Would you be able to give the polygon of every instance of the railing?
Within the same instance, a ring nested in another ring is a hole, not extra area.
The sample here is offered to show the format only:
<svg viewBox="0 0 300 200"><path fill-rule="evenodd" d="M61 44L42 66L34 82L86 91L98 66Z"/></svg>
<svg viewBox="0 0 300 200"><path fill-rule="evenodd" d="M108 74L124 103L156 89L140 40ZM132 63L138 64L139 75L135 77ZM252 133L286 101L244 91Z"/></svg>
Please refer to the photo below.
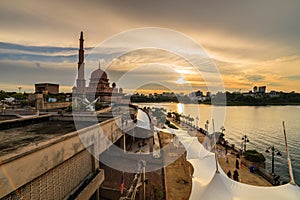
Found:
<svg viewBox="0 0 300 200"><path fill-rule="evenodd" d="M140 160L138 164L138 171L135 175L134 178L131 183L129 189L124 193L125 194L118 199L121 200L132 200L136 199L136 194L140 186L141 186L145 183L142 177L144 168L145 168L145 162L141 160Z"/></svg>

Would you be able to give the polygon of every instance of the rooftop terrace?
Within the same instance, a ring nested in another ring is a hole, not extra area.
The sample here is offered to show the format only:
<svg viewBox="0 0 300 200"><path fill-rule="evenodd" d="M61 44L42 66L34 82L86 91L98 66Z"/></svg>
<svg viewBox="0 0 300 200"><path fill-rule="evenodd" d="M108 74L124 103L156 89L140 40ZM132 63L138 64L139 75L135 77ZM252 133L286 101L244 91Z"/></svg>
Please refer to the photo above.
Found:
<svg viewBox="0 0 300 200"><path fill-rule="evenodd" d="M68 133L76 130L75 126L73 122L61 121L47 121L20 127L12 128L4 130L0 130L0 156L4 155L25 146L49 139L54 137Z"/></svg>
<svg viewBox="0 0 300 200"><path fill-rule="evenodd" d="M93 116L82 116L77 120L85 120L75 125L74 120L72 115L61 116L59 115L53 115L35 116L23 118L9 118L2 116L2 120L0 122L0 157L10 153L16 153L21 151L22 147L36 144L65 134L70 133L75 131L92 125L99 122L104 121L112 117L111 113L108 115L104 113L102 117L98 117L98 121L97 122Z"/></svg>

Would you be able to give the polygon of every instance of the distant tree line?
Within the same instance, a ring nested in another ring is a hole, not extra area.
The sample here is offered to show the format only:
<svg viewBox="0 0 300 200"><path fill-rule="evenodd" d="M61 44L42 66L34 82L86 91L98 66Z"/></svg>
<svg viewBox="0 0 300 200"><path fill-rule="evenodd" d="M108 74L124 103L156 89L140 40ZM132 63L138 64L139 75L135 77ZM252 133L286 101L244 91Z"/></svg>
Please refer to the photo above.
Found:
<svg viewBox="0 0 300 200"><path fill-rule="evenodd" d="M222 104L226 101L226 105L257 105L296 105L300 104L300 94L298 93L292 92L288 93L282 92L277 92L276 95L270 95L269 93L255 94L251 95L247 95L240 93L234 93L226 92L224 93L217 93L215 97L211 101L215 104Z"/></svg>
<svg viewBox="0 0 300 200"><path fill-rule="evenodd" d="M1 90L0 91L0 100L5 100L5 98L13 97L14 98L17 100L26 100L28 97L28 93L23 92L25 93L9 92L8 92Z"/></svg>
<svg viewBox="0 0 300 200"><path fill-rule="evenodd" d="M300 94L295 92L288 92L290 93L282 92L276 92L275 94L267 93L248 94L246 93L238 93L232 92L234 93L228 92L219 92L211 97L212 98L206 97L204 101L199 101L186 95L180 95L168 96L158 95L154 97L152 96L150 97L143 94L135 94L130 97L131 102L164 102L187 103L192 103L220 105L229 105L227 106L236 105L247 105L251 106L270 105L300 105Z"/></svg>
<svg viewBox="0 0 300 200"><path fill-rule="evenodd" d="M139 93L132 95L130 98L131 102L139 103L144 102L158 102L156 103L163 102L167 102L184 103L198 103L197 101L193 102L193 101L189 96L185 95L179 96L180 95L168 96L159 95L153 96L147 96L143 94L137 94Z"/></svg>

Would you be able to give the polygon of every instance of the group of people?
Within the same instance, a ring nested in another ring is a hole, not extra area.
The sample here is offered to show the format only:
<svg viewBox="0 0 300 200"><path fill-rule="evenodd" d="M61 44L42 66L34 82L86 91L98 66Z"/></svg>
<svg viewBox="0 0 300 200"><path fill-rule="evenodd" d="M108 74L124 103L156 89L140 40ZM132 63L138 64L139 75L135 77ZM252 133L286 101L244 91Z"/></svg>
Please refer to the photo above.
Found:
<svg viewBox="0 0 300 200"><path fill-rule="evenodd" d="M239 177L238 179L239 175L238 171L236 168L233 172L233 180L237 181L238 183L239 181ZM232 175L230 169L227 173L227 175L230 179Z"/></svg>
<svg viewBox="0 0 300 200"><path fill-rule="evenodd" d="M233 172L233 180L237 181L238 183L239 181L239 175L238 170L240 166L240 162L239 161L240 156L241 155L237 154L236 159L236 168ZM227 172L227 176L230 178L232 178L232 174L230 170ZM226 163L230 162L228 161L228 157L226 157Z"/></svg>

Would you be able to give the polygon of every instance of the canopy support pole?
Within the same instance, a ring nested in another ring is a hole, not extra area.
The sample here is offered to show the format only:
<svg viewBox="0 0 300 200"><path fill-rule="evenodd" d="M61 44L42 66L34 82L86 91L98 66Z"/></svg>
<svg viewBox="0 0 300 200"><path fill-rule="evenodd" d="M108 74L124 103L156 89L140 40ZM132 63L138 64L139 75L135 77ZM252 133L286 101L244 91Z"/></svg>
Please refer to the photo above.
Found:
<svg viewBox="0 0 300 200"><path fill-rule="evenodd" d="M286 133L284 120L282 123L283 125L283 129L285 141L285 143L287 158L288 166L290 178L290 184L295 185L296 185L295 181L294 180L293 172L291 162L290 156L288 148Z"/></svg>
<svg viewBox="0 0 300 200"><path fill-rule="evenodd" d="M215 130L214 119L212 119L213 127L214 145L215 157L216 169L216 173L219 173L218 164L217 155L217 151L216 144L217 146L216 142L217 144L216 139L216 135Z"/></svg>

